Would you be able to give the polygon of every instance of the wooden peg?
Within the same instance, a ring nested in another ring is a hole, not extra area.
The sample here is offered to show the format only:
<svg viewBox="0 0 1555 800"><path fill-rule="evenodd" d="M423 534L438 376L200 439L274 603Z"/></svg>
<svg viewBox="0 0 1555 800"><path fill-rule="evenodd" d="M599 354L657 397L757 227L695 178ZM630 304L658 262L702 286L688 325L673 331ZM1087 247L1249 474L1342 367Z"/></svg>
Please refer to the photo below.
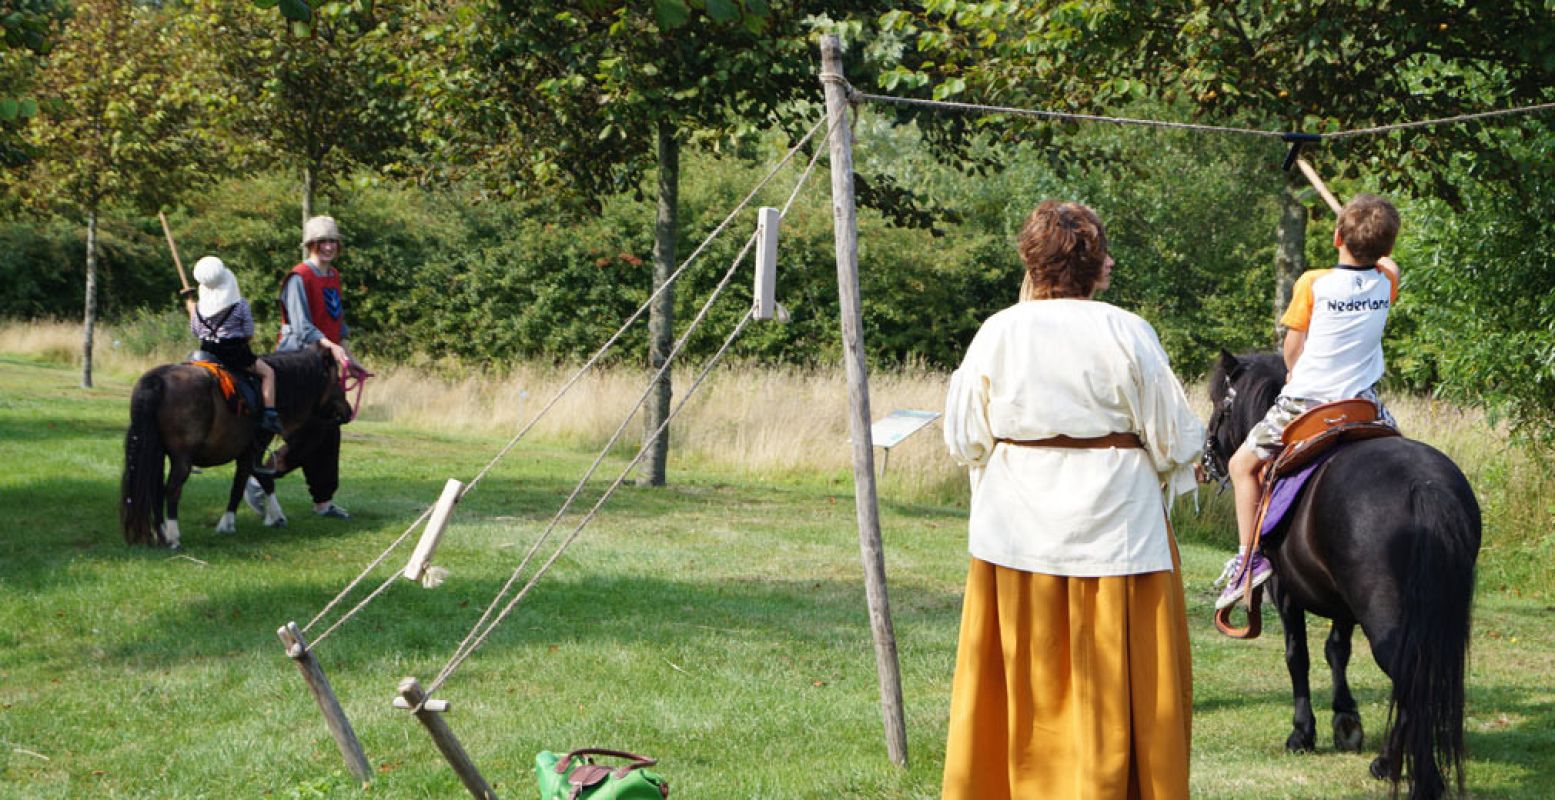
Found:
<svg viewBox="0 0 1555 800"><path fill-rule="evenodd" d="M497 800L497 796L483 777L438 711L433 709L417 679L413 677L406 677L399 683L398 691L405 708L420 709L412 712L426 729L465 787L476 800Z"/></svg>
<svg viewBox="0 0 1555 800"><path fill-rule="evenodd" d="M327 726L351 772L365 786L371 782L372 771L360 743L323 670L308 648L307 643L295 622L290 622L276 630L287 654L298 667L325 719Z"/></svg>

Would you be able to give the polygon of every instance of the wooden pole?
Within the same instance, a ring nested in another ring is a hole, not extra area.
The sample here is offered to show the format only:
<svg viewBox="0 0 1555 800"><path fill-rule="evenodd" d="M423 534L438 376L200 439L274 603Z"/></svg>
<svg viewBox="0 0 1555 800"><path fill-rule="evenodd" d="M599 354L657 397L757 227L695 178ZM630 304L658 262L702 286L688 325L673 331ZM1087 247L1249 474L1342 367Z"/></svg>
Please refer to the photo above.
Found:
<svg viewBox="0 0 1555 800"><path fill-rule="evenodd" d="M365 787L372 781L372 770L350 723L338 701L323 670L311 653L296 622L289 622L276 631L288 655L298 667L325 718L327 726L351 772Z"/></svg>
<svg viewBox="0 0 1555 800"><path fill-rule="evenodd" d="M1313 167L1304 158L1296 158L1296 164L1322 198L1336 215L1341 211L1341 203L1329 190Z"/></svg>
<svg viewBox="0 0 1555 800"><path fill-rule="evenodd" d="M431 702L413 713L427 730L466 788L476 800L497 800L497 796L485 780L438 711L431 709ZM418 709L426 700L426 696L418 680L413 677L405 677L398 686L401 699L412 709Z"/></svg>
<svg viewBox="0 0 1555 800"><path fill-rule="evenodd" d="M175 264L180 278L182 289L186 291L190 288L187 279L177 248L164 212L159 210L159 218Z"/></svg>
<svg viewBox="0 0 1555 800"><path fill-rule="evenodd" d="M836 35L826 35L821 38L822 72L830 130L830 155L836 256L844 353L850 400L850 421L859 540L875 652L884 726L889 757L896 765L907 765L907 748L899 667L888 596L877 504L866 355L862 338L862 319L857 251L857 232L852 155L852 132L846 118L849 106L848 89L843 72L841 43Z"/></svg>

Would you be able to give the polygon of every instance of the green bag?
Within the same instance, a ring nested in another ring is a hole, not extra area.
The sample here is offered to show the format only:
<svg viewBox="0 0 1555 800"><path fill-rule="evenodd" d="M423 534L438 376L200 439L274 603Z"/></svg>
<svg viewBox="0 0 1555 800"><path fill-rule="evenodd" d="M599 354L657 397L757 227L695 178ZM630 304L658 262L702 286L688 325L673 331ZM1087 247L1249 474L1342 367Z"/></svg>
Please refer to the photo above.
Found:
<svg viewBox="0 0 1555 800"><path fill-rule="evenodd" d="M646 768L657 764L656 760L621 751L591 748L580 748L559 757L546 750L536 755L535 764L540 800L662 800L669 796L669 782L659 774ZM596 755L627 759L633 763L615 767L595 764L590 756Z"/></svg>

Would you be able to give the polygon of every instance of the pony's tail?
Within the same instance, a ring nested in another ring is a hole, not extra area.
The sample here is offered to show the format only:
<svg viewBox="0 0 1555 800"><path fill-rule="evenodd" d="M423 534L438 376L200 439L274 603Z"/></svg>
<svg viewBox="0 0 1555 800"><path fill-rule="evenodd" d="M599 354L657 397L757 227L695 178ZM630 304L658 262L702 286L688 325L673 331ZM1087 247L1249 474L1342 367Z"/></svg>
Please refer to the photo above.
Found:
<svg viewBox="0 0 1555 800"><path fill-rule="evenodd" d="M160 524L163 513L165 488L164 467L165 453L158 423L158 414L165 388L162 376L155 370L144 375L135 385L130 402L130 424L125 437L125 454L120 493L119 517L124 540L129 544L155 544L157 540L156 526Z"/></svg>
<svg viewBox="0 0 1555 800"><path fill-rule="evenodd" d="M1414 517L1422 524L1415 541L1405 591L1404 618L1393 670L1393 689L1389 711L1389 729L1396 731L1399 750L1388 765L1396 794L1402 768L1407 767L1411 798L1439 798L1447 792L1446 775L1453 774L1459 796L1464 793L1464 751L1463 724L1465 671L1470 639L1471 609L1475 583L1475 563L1479 542L1479 524L1471 496L1467 507L1437 482L1413 484L1410 499Z"/></svg>

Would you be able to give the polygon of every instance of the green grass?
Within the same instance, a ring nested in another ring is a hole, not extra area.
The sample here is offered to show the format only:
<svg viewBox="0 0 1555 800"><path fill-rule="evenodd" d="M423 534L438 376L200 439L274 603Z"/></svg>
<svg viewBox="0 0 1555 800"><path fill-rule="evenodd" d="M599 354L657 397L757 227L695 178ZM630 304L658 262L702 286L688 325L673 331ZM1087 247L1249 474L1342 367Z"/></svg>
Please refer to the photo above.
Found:
<svg viewBox="0 0 1555 800"><path fill-rule="evenodd" d="M0 355L0 743L0 798L149 797L459 797L462 790L420 726L388 703L401 676L433 676L563 499L591 454L525 441L462 503L436 560L453 574L435 591L400 582L321 645L317 652L378 773L368 794L356 789L274 630L289 619L304 623L436 497L446 477L468 478L494 454L506 437L434 434L364 420L347 427L340 501L357 515L347 523L312 517L300 478L286 478L280 491L292 525L272 531L243 508L235 537L211 533L226 496L230 467L195 476L184 495L182 554L123 546L114 515L129 380L104 374L94 390L80 390L70 367ZM631 749L659 757L678 798L924 798L937 796L965 558L963 509L881 500L885 547L904 684L911 765L898 770L885 757L848 476L832 474L774 484L732 480L710 469L673 463L668 490L624 488L532 594L439 693L455 705L447 720L503 798L532 798L534 752L592 745ZM1295 758L1282 752L1291 710L1277 621L1254 643L1232 643L1211 631L1207 583L1220 566L1229 529L1222 497L1195 517L1189 503L1178 506L1195 657L1194 798L1383 797L1385 790L1365 775L1385 715L1386 685L1359 637L1351 675L1370 738L1363 754L1334 754L1321 715L1319 753ZM1555 797L1555 613L1544 592L1499 583L1478 595L1467 730L1472 794L1484 798ZM1328 702L1326 669L1314 669L1315 705ZM1318 665L1325 628L1314 622L1309 636ZM408 546L388 563L402 566Z"/></svg>

